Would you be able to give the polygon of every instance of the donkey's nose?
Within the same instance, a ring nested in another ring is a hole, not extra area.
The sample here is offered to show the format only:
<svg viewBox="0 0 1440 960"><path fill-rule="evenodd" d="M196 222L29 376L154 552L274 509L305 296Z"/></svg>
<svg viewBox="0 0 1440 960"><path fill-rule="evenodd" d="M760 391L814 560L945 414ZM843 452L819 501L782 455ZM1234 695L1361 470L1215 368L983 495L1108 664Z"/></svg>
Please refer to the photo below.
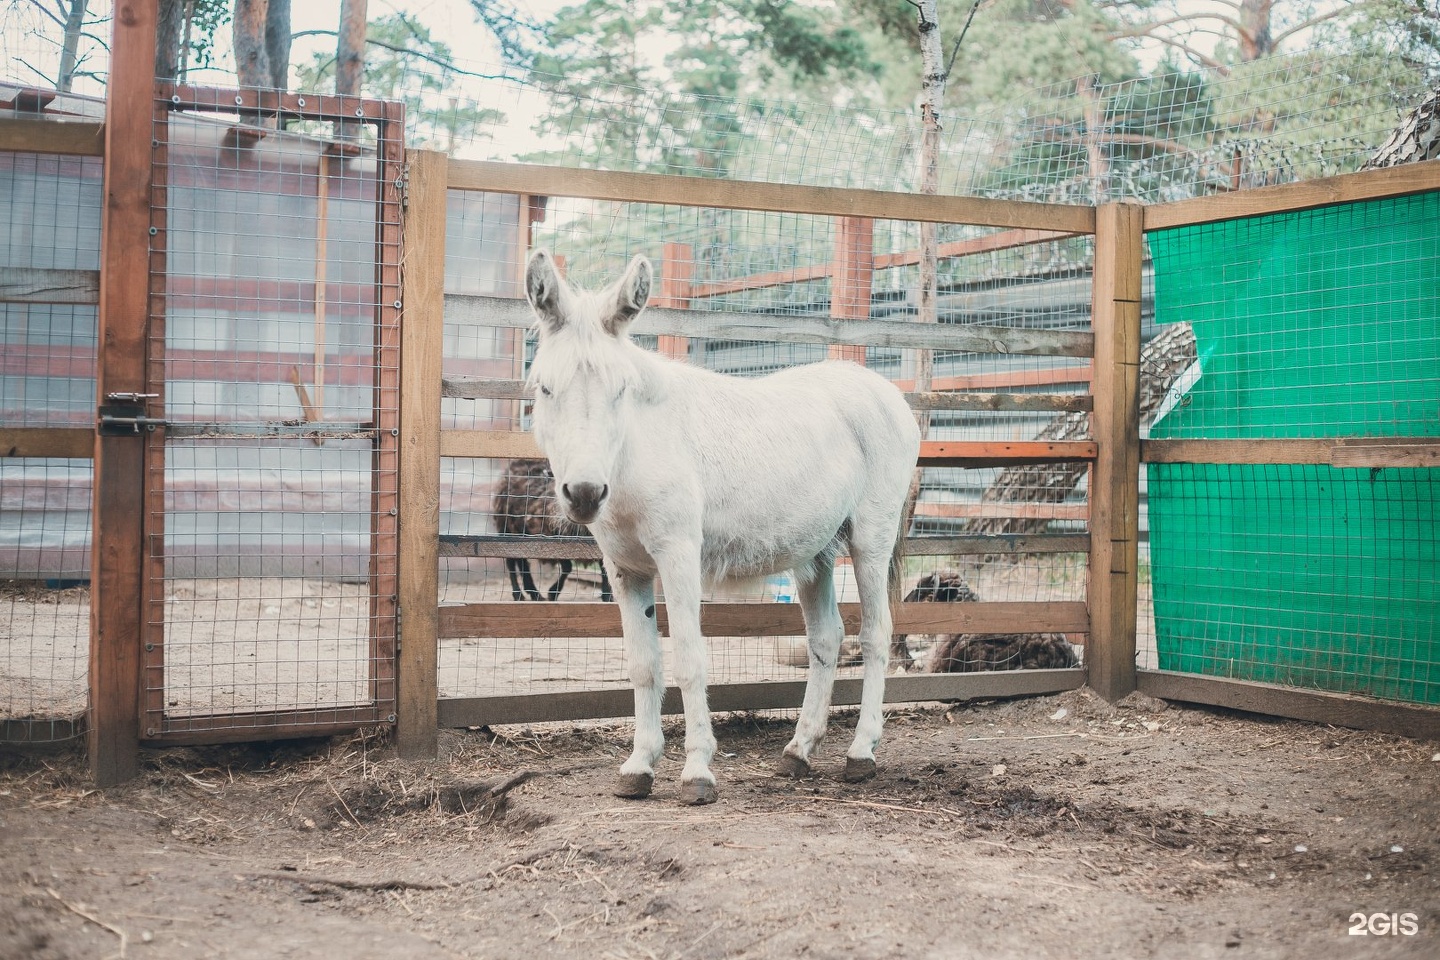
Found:
<svg viewBox="0 0 1440 960"><path fill-rule="evenodd" d="M594 520L608 494L608 484L601 485L586 482L571 484L563 484L561 489L567 505L567 513L572 520L578 523L587 523Z"/></svg>

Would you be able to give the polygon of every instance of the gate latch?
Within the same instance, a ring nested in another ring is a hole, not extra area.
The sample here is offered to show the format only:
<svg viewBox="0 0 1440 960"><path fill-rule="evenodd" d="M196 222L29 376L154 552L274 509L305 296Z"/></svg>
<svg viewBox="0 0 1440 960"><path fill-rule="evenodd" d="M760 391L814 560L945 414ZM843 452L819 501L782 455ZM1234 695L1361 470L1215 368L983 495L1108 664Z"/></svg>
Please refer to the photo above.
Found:
<svg viewBox="0 0 1440 960"><path fill-rule="evenodd" d="M100 406L98 410L98 433L102 436L133 436L152 431L158 426L165 426L165 421L160 418L151 418L147 415L146 400L157 398L158 394L127 392L107 393L108 403Z"/></svg>

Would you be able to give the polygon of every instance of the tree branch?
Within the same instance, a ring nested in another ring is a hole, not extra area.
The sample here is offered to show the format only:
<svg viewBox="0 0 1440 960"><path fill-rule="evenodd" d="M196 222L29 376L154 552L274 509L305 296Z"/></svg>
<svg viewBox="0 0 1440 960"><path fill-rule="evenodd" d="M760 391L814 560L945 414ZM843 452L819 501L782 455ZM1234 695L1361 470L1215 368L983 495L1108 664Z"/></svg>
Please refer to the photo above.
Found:
<svg viewBox="0 0 1440 960"><path fill-rule="evenodd" d="M1272 39L1273 46L1277 47L1286 39L1301 31L1311 28L1327 21L1357 12L1355 7L1341 7L1328 13L1309 18L1275 35Z"/></svg>

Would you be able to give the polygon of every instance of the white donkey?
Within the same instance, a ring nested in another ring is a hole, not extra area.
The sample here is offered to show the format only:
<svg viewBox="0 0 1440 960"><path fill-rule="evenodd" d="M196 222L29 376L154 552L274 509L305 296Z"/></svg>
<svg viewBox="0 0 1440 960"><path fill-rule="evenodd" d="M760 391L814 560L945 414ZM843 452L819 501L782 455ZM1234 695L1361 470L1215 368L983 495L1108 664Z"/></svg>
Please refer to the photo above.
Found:
<svg viewBox="0 0 1440 960"><path fill-rule="evenodd" d="M572 289L560 275L550 254L538 249L527 262L526 291L538 319L539 343L529 377L536 390L534 437L552 466L561 506L572 521L589 526L614 577L637 707L634 750L620 769L617 796L648 797L663 748L661 706L665 685L655 611L654 577L661 576L687 724L680 798L691 804L713 803L718 794L710 764L716 747L706 695L707 655L700 627L701 593L707 584L793 570L807 630L810 668L798 726L779 763L781 773L806 776L812 751L824 736L838 656L844 634L831 576L837 554L849 548L862 607L863 687L859 721L844 770L847 780L864 780L875 772L874 751L882 732L882 703L892 625L889 585L898 584L901 517L919 449L919 430L900 391L876 373L849 362L822 362L747 381L659 357L631 343L627 331L648 300L653 281L649 260L636 256L621 279L597 295Z"/></svg>

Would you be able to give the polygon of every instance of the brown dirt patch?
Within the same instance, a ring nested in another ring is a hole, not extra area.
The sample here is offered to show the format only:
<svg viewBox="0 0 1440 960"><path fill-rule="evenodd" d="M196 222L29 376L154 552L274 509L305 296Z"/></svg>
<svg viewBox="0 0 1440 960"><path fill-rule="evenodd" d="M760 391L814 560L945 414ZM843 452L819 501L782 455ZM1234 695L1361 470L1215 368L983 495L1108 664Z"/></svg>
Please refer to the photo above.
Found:
<svg viewBox="0 0 1440 960"><path fill-rule="evenodd" d="M679 727L667 724L671 745L650 801L622 802L608 792L628 746L626 723L442 733L442 759L418 764L394 760L379 737L154 752L135 784L94 792L78 755L10 756L0 767L0 880L8 909L0 920L0 956L44 959L118 956L141 958L598 957L1233 957L1434 956L1440 953L1440 761L1440 744L1172 706L1140 697L1114 709L1084 691L1024 701L907 710L891 715L876 780L854 786L839 779L850 715L838 713L816 778L794 783L770 775L792 721L737 715L719 723L721 802L701 809L678 805ZM1349 935L1352 913L1415 913L1417 934Z"/></svg>

